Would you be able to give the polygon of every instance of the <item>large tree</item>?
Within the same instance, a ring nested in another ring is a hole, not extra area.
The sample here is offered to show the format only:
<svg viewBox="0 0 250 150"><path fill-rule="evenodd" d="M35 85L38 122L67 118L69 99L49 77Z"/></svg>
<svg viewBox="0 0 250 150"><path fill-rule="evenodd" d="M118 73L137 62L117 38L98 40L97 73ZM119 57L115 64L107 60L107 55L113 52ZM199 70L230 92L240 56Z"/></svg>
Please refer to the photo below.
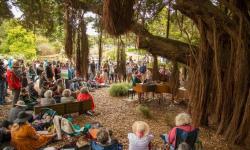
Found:
<svg viewBox="0 0 250 150"><path fill-rule="evenodd" d="M189 105L195 125L217 125L217 133L222 134L231 142L238 144L246 143L247 137L249 137L250 123L250 41L250 0L172 0L172 5L169 5L169 1L165 0L103 0L74 0L78 4L74 7L76 10L81 9L85 11L91 11L103 16L104 27L109 32L115 36L131 31L138 36L138 46L147 50L154 55L162 56L167 58L189 66L190 80L190 101ZM190 19L198 29L200 37L199 43L195 45L164 37L151 34L143 24L146 21L154 18L165 7L170 7L184 16ZM102 10L103 2L105 7L104 15ZM138 10L134 13L133 8ZM40 2L46 0L36 0ZM53 2L58 2L58 0L54 0Z"/></svg>

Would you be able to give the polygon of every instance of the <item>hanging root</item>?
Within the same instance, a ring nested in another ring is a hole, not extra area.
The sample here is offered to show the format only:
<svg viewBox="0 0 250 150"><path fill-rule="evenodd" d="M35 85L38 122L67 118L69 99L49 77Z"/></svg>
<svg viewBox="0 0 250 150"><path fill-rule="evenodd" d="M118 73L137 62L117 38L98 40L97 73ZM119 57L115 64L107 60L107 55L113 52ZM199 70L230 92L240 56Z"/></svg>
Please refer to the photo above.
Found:
<svg viewBox="0 0 250 150"><path fill-rule="evenodd" d="M134 11L133 6L135 2L135 0L104 0L103 3L103 20L104 27L109 34L116 36L116 37L125 33L128 32L133 21L133 17Z"/></svg>

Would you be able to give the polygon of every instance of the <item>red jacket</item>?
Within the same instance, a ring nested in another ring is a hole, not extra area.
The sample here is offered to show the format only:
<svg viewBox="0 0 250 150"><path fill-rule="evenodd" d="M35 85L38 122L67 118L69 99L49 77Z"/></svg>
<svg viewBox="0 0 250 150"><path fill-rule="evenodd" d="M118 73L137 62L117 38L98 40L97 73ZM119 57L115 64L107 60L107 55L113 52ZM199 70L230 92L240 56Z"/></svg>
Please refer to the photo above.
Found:
<svg viewBox="0 0 250 150"><path fill-rule="evenodd" d="M16 76L16 75L13 71L8 69L7 72L7 80L9 88L12 89L18 90L21 89L21 83L20 78Z"/></svg>
<svg viewBox="0 0 250 150"><path fill-rule="evenodd" d="M92 110L93 112L95 107L94 103L93 98L89 93L85 93L85 94L80 93L79 95L78 93L77 100L78 102L90 100L92 101L92 105L91 108L92 106Z"/></svg>

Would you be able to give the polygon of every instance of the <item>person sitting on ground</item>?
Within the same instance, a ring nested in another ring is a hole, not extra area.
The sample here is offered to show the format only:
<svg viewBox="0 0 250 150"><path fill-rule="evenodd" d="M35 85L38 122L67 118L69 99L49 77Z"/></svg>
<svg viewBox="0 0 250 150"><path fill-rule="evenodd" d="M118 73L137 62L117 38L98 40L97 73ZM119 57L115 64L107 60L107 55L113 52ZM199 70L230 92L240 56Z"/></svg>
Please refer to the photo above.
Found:
<svg viewBox="0 0 250 150"><path fill-rule="evenodd" d="M25 110L27 106L24 101L19 100L14 106L16 107L11 108L9 113L8 116L8 121L13 122L15 122L13 121L17 118L17 114L22 111L26 111Z"/></svg>
<svg viewBox="0 0 250 150"><path fill-rule="evenodd" d="M176 128L181 129L186 132L190 132L194 130L195 128L191 126L191 116L189 114L185 113L181 113L176 116L175 121L176 127L175 127L169 131L169 132L165 138L166 142L171 146L173 150L175 148L176 138Z"/></svg>
<svg viewBox="0 0 250 150"><path fill-rule="evenodd" d="M149 150L150 148L151 139L152 141L154 137L150 132L149 125L145 122L141 121L137 121L133 123L132 129L133 133L129 133L128 135L129 143L129 150Z"/></svg>
<svg viewBox="0 0 250 150"><path fill-rule="evenodd" d="M75 101L74 97L71 96L71 91L69 89L65 89L62 94L61 100L61 104L62 103L74 102Z"/></svg>
<svg viewBox="0 0 250 150"><path fill-rule="evenodd" d="M104 86L105 84L104 78L103 75L100 74L102 73L98 72L95 78L95 80L98 86Z"/></svg>
<svg viewBox="0 0 250 150"><path fill-rule="evenodd" d="M118 142L116 138L115 140L112 136L112 131L109 131L105 128L100 128L97 133L96 142L92 142L91 146L92 150L100 150L100 147L104 148L108 146L110 146L114 144L118 144Z"/></svg>
<svg viewBox="0 0 250 150"><path fill-rule="evenodd" d="M11 138L10 130L12 125L12 122L5 120L1 122L0 127L0 143L9 142L10 142Z"/></svg>
<svg viewBox="0 0 250 150"><path fill-rule="evenodd" d="M52 104L56 104L56 102L54 98L51 96L53 96L53 92L50 90L48 90L44 93L44 97L46 98L42 98L40 103L42 107L43 106L50 105Z"/></svg>
<svg viewBox="0 0 250 150"><path fill-rule="evenodd" d="M91 100L92 101L91 110L94 111L95 106L94 101L92 95L90 95L90 93L88 91L86 87L82 87L79 94L78 93L77 100L78 102Z"/></svg>
<svg viewBox="0 0 250 150"><path fill-rule="evenodd" d="M28 85L28 92L31 100L36 101L36 100L38 97L39 96L37 91L36 91L34 87L34 83L32 82L31 81Z"/></svg>
<svg viewBox="0 0 250 150"><path fill-rule="evenodd" d="M17 118L14 123L14 124L11 129L11 143L15 148L17 150L36 150L44 146L50 141L52 140L52 138L56 135L52 134L41 134L37 133L35 129L28 123L28 121L32 116L29 114L23 111L19 113Z"/></svg>

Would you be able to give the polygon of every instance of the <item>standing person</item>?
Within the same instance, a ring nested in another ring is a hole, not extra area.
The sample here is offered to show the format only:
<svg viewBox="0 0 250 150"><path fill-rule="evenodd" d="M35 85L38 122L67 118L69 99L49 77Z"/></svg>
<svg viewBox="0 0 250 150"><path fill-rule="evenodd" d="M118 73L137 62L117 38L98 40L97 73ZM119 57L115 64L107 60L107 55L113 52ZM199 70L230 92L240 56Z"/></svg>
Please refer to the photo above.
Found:
<svg viewBox="0 0 250 150"><path fill-rule="evenodd" d="M21 72L20 67L18 62L14 62L12 68L13 69L8 69L7 72L7 79L9 87L12 91L13 97L12 105L14 106L18 100L19 98L21 87L21 80L20 78L22 73Z"/></svg>
<svg viewBox="0 0 250 150"><path fill-rule="evenodd" d="M54 69L55 80L57 80L61 78L61 70L59 65L58 63Z"/></svg>
<svg viewBox="0 0 250 150"><path fill-rule="evenodd" d="M90 80L93 80L96 74L96 65L93 59L90 65L90 71L91 75L90 76Z"/></svg>
<svg viewBox="0 0 250 150"><path fill-rule="evenodd" d="M108 61L106 61L103 66L103 74L104 72L103 76L104 74L104 79L105 83L107 83L109 75L108 72L109 74L109 66Z"/></svg>
<svg viewBox="0 0 250 150"><path fill-rule="evenodd" d="M5 102L5 91L6 91L5 87L6 89L5 85L6 79L6 74L5 76L6 71L4 67L4 63L1 59L0 61L0 105L3 105Z"/></svg>
<svg viewBox="0 0 250 150"><path fill-rule="evenodd" d="M32 82L36 81L35 80L36 73L35 72L34 68L32 64L30 66L28 63L28 68L29 66L28 71L28 75Z"/></svg>
<svg viewBox="0 0 250 150"><path fill-rule="evenodd" d="M109 67L109 83L111 80L112 84L114 80L114 66L113 62L110 62Z"/></svg>
<svg viewBox="0 0 250 150"><path fill-rule="evenodd" d="M132 76L132 71L133 69L131 63L127 63L126 67L126 71L127 77L126 75L127 79L127 82L131 82Z"/></svg>
<svg viewBox="0 0 250 150"><path fill-rule="evenodd" d="M145 74L147 70L147 68L145 64L146 63L142 63L141 67L140 65L139 71L142 76L142 80L143 82L146 78L146 74Z"/></svg>
<svg viewBox="0 0 250 150"><path fill-rule="evenodd" d="M52 65L49 61L48 64L45 68L45 70L46 76L49 81L52 81L53 80L53 76Z"/></svg>

